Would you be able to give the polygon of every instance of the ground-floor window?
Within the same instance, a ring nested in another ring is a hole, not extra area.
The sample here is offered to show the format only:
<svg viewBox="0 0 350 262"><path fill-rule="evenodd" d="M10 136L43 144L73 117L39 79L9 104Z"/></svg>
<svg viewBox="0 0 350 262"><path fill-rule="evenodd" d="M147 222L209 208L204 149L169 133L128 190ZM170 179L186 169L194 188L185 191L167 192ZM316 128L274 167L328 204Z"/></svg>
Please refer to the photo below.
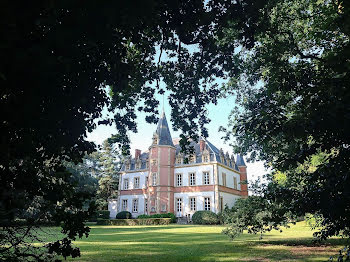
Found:
<svg viewBox="0 0 350 262"><path fill-rule="evenodd" d="M223 197L220 197L220 210L223 211L224 209Z"/></svg>
<svg viewBox="0 0 350 262"><path fill-rule="evenodd" d="M205 197L204 200L204 210L211 210L211 208L210 197Z"/></svg>
<svg viewBox="0 0 350 262"><path fill-rule="evenodd" d="M190 210L192 211L196 211L196 199L197 198L193 197L191 198L190 199Z"/></svg>
<svg viewBox="0 0 350 262"><path fill-rule="evenodd" d="M147 215L148 211L148 201L149 200L145 199L145 212Z"/></svg>
<svg viewBox="0 0 350 262"><path fill-rule="evenodd" d="M177 214L178 216L182 215L182 200L181 198L177 198L176 201L176 208Z"/></svg>
<svg viewBox="0 0 350 262"><path fill-rule="evenodd" d="M127 199L123 199L122 202L122 209L123 211L127 211L127 201L128 203Z"/></svg>
<svg viewBox="0 0 350 262"><path fill-rule="evenodd" d="M133 206L132 211L135 213L139 212L138 211L138 199L133 199Z"/></svg>

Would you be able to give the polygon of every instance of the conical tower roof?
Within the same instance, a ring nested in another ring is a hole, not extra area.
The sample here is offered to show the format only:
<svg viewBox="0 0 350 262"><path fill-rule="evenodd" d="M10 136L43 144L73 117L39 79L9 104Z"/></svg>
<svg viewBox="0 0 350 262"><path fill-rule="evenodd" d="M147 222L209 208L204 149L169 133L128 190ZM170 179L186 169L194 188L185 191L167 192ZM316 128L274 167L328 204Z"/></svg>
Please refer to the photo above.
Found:
<svg viewBox="0 0 350 262"><path fill-rule="evenodd" d="M239 155L238 153L236 162L237 166L246 166L245 162L242 155L240 153Z"/></svg>
<svg viewBox="0 0 350 262"><path fill-rule="evenodd" d="M158 145L165 145L174 146L168 125L166 117L164 111L163 112L161 117L159 120L157 128L156 133L158 137Z"/></svg>

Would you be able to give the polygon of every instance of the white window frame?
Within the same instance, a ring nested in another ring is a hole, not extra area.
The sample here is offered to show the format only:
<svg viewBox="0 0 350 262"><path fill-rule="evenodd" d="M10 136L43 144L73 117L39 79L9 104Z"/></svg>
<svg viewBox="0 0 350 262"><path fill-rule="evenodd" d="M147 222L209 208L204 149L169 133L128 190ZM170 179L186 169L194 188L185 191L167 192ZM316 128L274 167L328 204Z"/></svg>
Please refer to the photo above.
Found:
<svg viewBox="0 0 350 262"><path fill-rule="evenodd" d="M234 182L234 189L238 189L237 177L234 176L233 178Z"/></svg>
<svg viewBox="0 0 350 262"><path fill-rule="evenodd" d="M204 205L204 210L209 211L211 210L211 198L209 197L204 197L204 203L203 201Z"/></svg>
<svg viewBox="0 0 350 262"><path fill-rule="evenodd" d="M183 213L182 213L183 211L183 206L182 208L183 200L182 198L175 198L176 207L175 211L176 209L176 214L180 212L181 212L181 216ZM179 204L180 201L180 205ZM180 210L179 209L180 206Z"/></svg>
<svg viewBox="0 0 350 262"><path fill-rule="evenodd" d="M122 199L122 211L127 211L128 209L128 200L126 199Z"/></svg>
<svg viewBox="0 0 350 262"><path fill-rule="evenodd" d="M190 210L192 211L196 211L197 205L196 201L196 197L190 197L189 201L190 203Z"/></svg>
<svg viewBox="0 0 350 262"><path fill-rule="evenodd" d="M204 171L203 174L203 185L210 185L210 173L208 171ZM207 179L206 177L207 174Z"/></svg>
<svg viewBox="0 0 350 262"><path fill-rule="evenodd" d="M132 212L134 213L138 213L138 201L139 203L138 198L134 198L136 199L133 199L132 206Z"/></svg>
<svg viewBox="0 0 350 262"><path fill-rule="evenodd" d="M227 181L226 176L227 178L226 173L222 173L222 185L226 187L227 185Z"/></svg>
<svg viewBox="0 0 350 262"><path fill-rule="evenodd" d="M128 190L129 188L129 179L128 178L124 178L123 181L123 190Z"/></svg>
<svg viewBox="0 0 350 262"><path fill-rule="evenodd" d="M140 177L134 177L134 189L139 189L140 187ZM137 184L136 182L137 180Z"/></svg>
<svg viewBox="0 0 350 262"><path fill-rule="evenodd" d="M176 187L179 187L183 186L183 174L181 173L177 173L175 176L176 180L175 183Z"/></svg>
<svg viewBox="0 0 350 262"><path fill-rule="evenodd" d="M190 173L189 174L189 186L196 186L196 173L192 173L194 172ZM193 174L193 178L192 176Z"/></svg>
<svg viewBox="0 0 350 262"><path fill-rule="evenodd" d="M144 204L145 214L149 213L148 212L148 200L146 197L145 199L144 202L145 200Z"/></svg>

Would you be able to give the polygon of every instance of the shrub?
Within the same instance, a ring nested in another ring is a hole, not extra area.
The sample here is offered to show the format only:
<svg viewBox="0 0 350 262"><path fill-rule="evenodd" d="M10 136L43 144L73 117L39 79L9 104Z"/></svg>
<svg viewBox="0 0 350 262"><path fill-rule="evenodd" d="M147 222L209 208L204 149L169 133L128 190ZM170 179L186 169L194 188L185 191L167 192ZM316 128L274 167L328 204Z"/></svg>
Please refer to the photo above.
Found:
<svg viewBox="0 0 350 262"><path fill-rule="evenodd" d="M110 211L106 210L101 210L96 212L97 214L97 218L108 219L110 218Z"/></svg>
<svg viewBox="0 0 350 262"><path fill-rule="evenodd" d="M176 216L172 213L163 213L165 214L161 214L145 215L139 215L138 218L139 219L156 218L169 218L171 219L171 223L176 223Z"/></svg>
<svg viewBox="0 0 350 262"><path fill-rule="evenodd" d="M217 215L214 212L210 211L197 211L193 214L192 219L193 223L196 224L217 224L219 223L219 219Z"/></svg>
<svg viewBox="0 0 350 262"><path fill-rule="evenodd" d="M97 225L109 225L126 226L145 225L167 225L171 223L171 218L145 218L141 219L98 219L97 221Z"/></svg>
<svg viewBox="0 0 350 262"><path fill-rule="evenodd" d="M136 218L139 219L143 219L150 218L150 216L148 215L142 214L144 215L140 215Z"/></svg>
<svg viewBox="0 0 350 262"><path fill-rule="evenodd" d="M116 215L116 219L130 219L132 218L132 214L130 212L126 211L122 211L120 212Z"/></svg>

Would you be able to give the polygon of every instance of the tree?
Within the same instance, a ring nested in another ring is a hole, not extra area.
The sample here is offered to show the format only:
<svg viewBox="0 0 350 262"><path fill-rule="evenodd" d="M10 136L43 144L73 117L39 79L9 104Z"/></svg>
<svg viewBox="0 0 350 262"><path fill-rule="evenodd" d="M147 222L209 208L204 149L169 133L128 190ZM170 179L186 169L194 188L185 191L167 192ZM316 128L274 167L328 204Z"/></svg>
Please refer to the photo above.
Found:
<svg viewBox="0 0 350 262"><path fill-rule="evenodd" d="M100 173L98 177L98 183L99 187L98 188L96 200L98 209L103 210L107 209L108 203L108 199L115 198L117 197L117 193L119 181L119 175L118 173L120 169L120 158L117 151L114 146L108 139L103 142L102 146L102 150L100 153L100 160L99 158L101 168Z"/></svg>
<svg viewBox="0 0 350 262"><path fill-rule="evenodd" d="M208 122L205 105L210 102L215 103L220 90L214 78L225 76L225 70L233 67L235 55L229 48L225 50L216 43L217 35L222 29L221 24L225 17L226 5L218 1L209 2L206 7L202 1L85 1L83 5L74 0L29 2L17 1L2 1L0 11L2 42L0 49L0 113L1 148L5 151L0 156L0 225L2 229L0 240L0 256L3 261L30 260L46 261L50 259L43 248L34 249L30 244L31 240L38 237L32 229L39 228L42 221L62 222L63 239L45 245L49 254L75 257L80 254L78 249L72 247L72 241L89 233L89 228L83 224L93 209L84 209L84 204L90 197L88 193L79 191L64 163L68 162L79 163L85 155L95 151L94 144L85 140L86 134L96 126L94 119L101 117L103 106L107 107L112 116L100 122L106 124L116 123L117 132L112 139L120 144L124 154L128 151L127 131L137 131L135 110L147 112L147 122L156 122L158 113L156 109L158 103L154 97L155 92L163 93L158 82L163 80L170 92L170 103L173 108L172 117L175 128L182 129L185 135L195 137L200 127L206 136L204 125ZM15 220L25 218L24 228L17 226ZM28 212L36 209L35 215ZM187 145L184 138L181 143Z"/></svg>
<svg viewBox="0 0 350 262"><path fill-rule="evenodd" d="M233 19L231 25L222 41L238 41L241 46L242 63L239 72L230 80L231 88L238 91L238 101L241 109L233 112L228 137L235 136L236 150L245 153L250 152L253 160L264 160L275 170L285 174L285 183L279 183L271 176L271 186L266 193L266 199L280 203L297 213L314 213L323 217L322 228L317 235L321 238L342 234L349 236L350 230L350 140L349 132L350 108L348 104L350 100L349 76L350 62L349 58L350 50L350 10L348 1L263 1L237 2L236 8L242 15L237 19ZM307 168L316 157L321 159L314 169ZM242 23L246 24L249 31L242 30Z"/></svg>

